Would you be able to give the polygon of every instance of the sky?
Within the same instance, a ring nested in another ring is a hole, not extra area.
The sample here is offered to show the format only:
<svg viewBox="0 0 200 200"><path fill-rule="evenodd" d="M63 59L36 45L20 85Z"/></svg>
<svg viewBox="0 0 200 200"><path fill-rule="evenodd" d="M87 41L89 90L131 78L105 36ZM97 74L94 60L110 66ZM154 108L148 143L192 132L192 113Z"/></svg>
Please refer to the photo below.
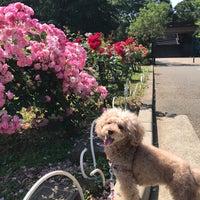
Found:
<svg viewBox="0 0 200 200"><path fill-rule="evenodd" d="M178 3L182 1L183 0L170 0L172 4L173 7L175 7Z"/></svg>

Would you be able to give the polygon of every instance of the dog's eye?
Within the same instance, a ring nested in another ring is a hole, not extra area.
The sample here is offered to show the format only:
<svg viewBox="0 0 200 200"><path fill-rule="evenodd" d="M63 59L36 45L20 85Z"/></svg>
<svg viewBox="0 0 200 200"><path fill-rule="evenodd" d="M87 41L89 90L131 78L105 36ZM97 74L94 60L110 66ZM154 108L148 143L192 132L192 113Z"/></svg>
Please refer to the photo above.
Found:
<svg viewBox="0 0 200 200"><path fill-rule="evenodd" d="M121 131L123 128L123 126L122 125L118 125L118 127Z"/></svg>

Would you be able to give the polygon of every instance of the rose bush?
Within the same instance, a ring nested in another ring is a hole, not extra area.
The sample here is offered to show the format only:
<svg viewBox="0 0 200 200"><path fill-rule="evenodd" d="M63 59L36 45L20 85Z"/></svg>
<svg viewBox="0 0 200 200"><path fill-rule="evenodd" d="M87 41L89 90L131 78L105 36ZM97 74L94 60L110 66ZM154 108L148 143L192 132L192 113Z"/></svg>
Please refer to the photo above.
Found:
<svg viewBox="0 0 200 200"><path fill-rule="evenodd" d="M69 41L63 31L57 28L52 24L40 24L37 19L31 18L35 12L29 7L21 3L12 3L5 7L0 7L0 110L0 133L4 133L13 134L20 126L20 112L23 107L28 108L32 106L39 108L40 112L44 118L48 119L53 116L64 118L70 113L78 109L78 104L83 110L83 106L94 104L99 98L104 100L108 92L104 87L99 86L94 76L86 72L84 68L87 60L87 54L83 47L77 43Z"/></svg>
<svg viewBox="0 0 200 200"><path fill-rule="evenodd" d="M88 67L93 67L93 69L98 69L99 73L98 77L96 77L101 84L104 84L108 89L111 83L115 82L117 85L117 89L121 91L124 89L124 84L127 78L131 78L132 75L138 68L141 64L148 53L148 50L141 44L137 44L133 37L128 38L124 41L113 42L110 38L105 39L102 33L97 32L93 34L86 34L86 39L82 36L78 35L73 41L78 41L84 46L88 53L88 57L87 64Z"/></svg>

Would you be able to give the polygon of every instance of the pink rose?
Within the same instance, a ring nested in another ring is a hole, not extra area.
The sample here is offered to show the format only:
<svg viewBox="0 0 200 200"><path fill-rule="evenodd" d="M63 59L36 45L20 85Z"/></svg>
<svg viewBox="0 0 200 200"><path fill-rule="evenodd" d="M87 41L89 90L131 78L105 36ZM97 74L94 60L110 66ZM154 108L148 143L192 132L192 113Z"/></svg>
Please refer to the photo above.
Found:
<svg viewBox="0 0 200 200"><path fill-rule="evenodd" d="M35 80L38 81L40 80L40 75L38 73L35 77Z"/></svg>
<svg viewBox="0 0 200 200"><path fill-rule="evenodd" d="M47 95L45 97L46 102L50 102L51 101L51 97Z"/></svg>
<svg viewBox="0 0 200 200"><path fill-rule="evenodd" d="M8 91L7 93L6 91L6 94L9 100L13 99L14 95L12 92Z"/></svg>

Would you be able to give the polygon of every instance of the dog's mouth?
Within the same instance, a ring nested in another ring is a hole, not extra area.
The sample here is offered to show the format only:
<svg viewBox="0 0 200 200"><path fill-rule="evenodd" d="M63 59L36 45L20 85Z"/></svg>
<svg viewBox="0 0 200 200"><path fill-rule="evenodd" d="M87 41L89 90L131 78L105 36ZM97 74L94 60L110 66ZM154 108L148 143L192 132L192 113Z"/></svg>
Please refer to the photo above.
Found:
<svg viewBox="0 0 200 200"><path fill-rule="evenodd" d="M111 138L108 134L108 136L105 136L104 141L104 145L107 146L111 145L114 140L115 139Z"/></svg>

